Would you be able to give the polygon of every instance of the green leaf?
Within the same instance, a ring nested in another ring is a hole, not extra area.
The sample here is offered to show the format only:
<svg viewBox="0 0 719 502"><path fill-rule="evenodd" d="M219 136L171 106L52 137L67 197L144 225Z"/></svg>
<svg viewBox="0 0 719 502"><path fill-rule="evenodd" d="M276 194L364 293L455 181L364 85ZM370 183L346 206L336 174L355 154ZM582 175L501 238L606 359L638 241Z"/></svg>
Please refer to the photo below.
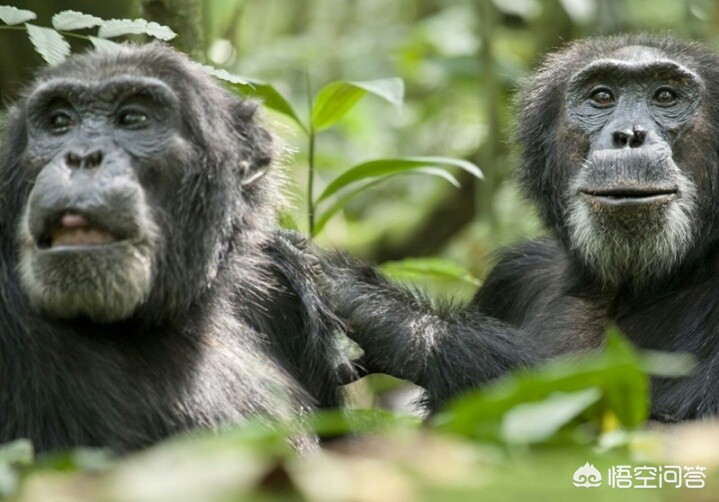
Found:
<svg viewBox="0 0 719 502"><path fill-rule="evenodd" d="M26 439L18 439L0 446L0 462L5 462L11 464L20 464L25 465L29 464L33 461L34 451L32 443Z"/></svg>
<svg viewBox="0 0 719 502"><path fill-rule="evenodd" d="M478 167L470 162L459 159L440 157L409 157L405 158L385 159L374 160L359 164L349 169L333 180L325 189L316 202L320 203L341 189L349 185L365 179L414 171L421 169L427 174L427 168L434 166L433 174L437 175L435 166L456 166L468 172L481 179L483 176Z"/></svg>
<svg viewBox="0 0 719 502"><path fill-rule="evenodd" d="M26 24L30 40L35 49L48 64L55 65L64 61L71 51L70 45L67 42L58 32L52 29Z"/></svg>
<svg viewBox="0 0 719 502"><path fill-rule="evenodd" d="M486 441L504 441L505 419L508 413L519 405L529 403L539 404L558 392L573 393L595 388L601 392L601 397L585 420L594 422L594 430L599 430L603 418L608 414L615 416L621 424L627 427L636 427L646 420L649 408L648 379L630 344L618 334L610 332L604 349L595 351L584 356L573 355L551 361L540 367L516 373L484 389L471 392L454 400L445 411L433 419L433 424L442 430Z"/></svg>
<svg viewBox="0 0 719 502"><path fill-rule="evenodd" d="M365 190L388 179L400 174L422 174L440 177L446 180L455 187L459 187L459 182L450 174L438 168L426 167L420 167L406 172L391 173L370 178L369 182L363 184L359 187L349 191L337 200L326 210L318 214L315 223L314 232L313 236L320 233L332 216L344 208L348 203ZM368 181L365 179L357 181Z"/></svg>
<svg viewBox="0 0 719 502"><path fill-rule="evenodd" d="M408 416L404 416L378 409L348 409L341 411L317 411L310 415L306 420L312 430L322 436L352 434L378 434L386 430L407 428L409 426L417 426L420 422L419 418Z"/></svg>
<svg viewBox="0 0 719 502"><path fill-rule="evenodd" d="M101 18L75 11L67 10L55 14L52 18L52 24L55 30L61 30L70 31L91 28L100 25L103 21Z"/></svg>
<svg viewBox="0 0 719 502"><path fill-rule="evenodd" d="M113 19L103 21L98 32L98 36L102 38L111 38L131 34L145 34L164 41L168 41L178 36L169 27L161 25L155 22L149 22L143 19L137 19L133 20L127 19Z"/></svg>
<svg viewBox="0 0 719 502"><path fill-rule="evenodd" d="M249 83L246 78L232 74L227 71L223 69L216 68L212 66L194 63L199 67L206 73L225 82L233 84L245 85Z"/></svg>
<svg viewBox="0 0 719 502"><path fill-rule="evenodd" d="M259 80L242 77L235 77L241 80L236 82L228 81L231 85L230 86L235 92L243 96L257 98L261 99L265 107L288 117L292 120L306 133L308 132L306 127L298 116L292 105L271 84Z"/></svg>
<svg viewBox="0 0 719 502"><path fill-rule="evenodd" d="M123 45L107 39L91 36L87 36L95 48L101 51L111 52L115 52L119 50Z"/></svg>
<svg viewBox="0 0 719 502"><path fill-rule="evenodd" d="M548 440L564 426L600 399L602 394L598 388L591 387L581 391L570 393L559 392L551 394L544 400L538 403L522 403L507 412L503 419L500 433L503 440L508 443L523 444L536 443Z"/></svg>
<svg viewBox="0 0 719 502"><path fill-rule="evenodd" d="M447 260L436 258L410 258L399 261L387 262L379 266L383 273L393 278L402 279L422 277L430 277L441 280L457 281L462 281L470 284L473 286L480 286L480 281L472 275L470 271L463 267L453 262Z"/></svg>
<svg viewBox="0 0 719 502"><path fill-rule="evenodd" d="M312 110L312 124L315 131L320 131L333 125L345 115L357 102L369 92L397 106L402 105L404 90L404 85L402 80L398 78L391 78L369 81L338 81L327 84L318 92L315 98Z"/></svg>
<svg viewBox="0 0 719 502"><path fill-rule="evenodd" d="M388 176L384 178L374 179L351 191L336 200L329 208L324 211L317 213L314 228L314 232L313 237L319 234L334 215L340 211L352 200L367 189L384 181L393 176Z"/></svg>
<svg viewBox="0 0 719 502"><path fill-rule="evenodd" d="M295 230L299 230L299 226L296 219L290 211L284 210L279 213L278 219L278 223L282 228L286 229Z"/></svg>
<svg viewBox="0 0 719 502"><path fill-rule="evenodd" d="M33 12L29 10L23 10L12 6L0 5L0 18L6 25L15 25L24 23L31 20L36 19L37 15Z"/></svg>
<svg viewBox="0 0 719 502"><path fill-rule="evenodd" d="M643 350L640 354L642 365L646 372L653 376L658 376L666 378L673 378L690 376L696 372L698 364L697 357L690 353L665 352L650 350Z"/></svg>

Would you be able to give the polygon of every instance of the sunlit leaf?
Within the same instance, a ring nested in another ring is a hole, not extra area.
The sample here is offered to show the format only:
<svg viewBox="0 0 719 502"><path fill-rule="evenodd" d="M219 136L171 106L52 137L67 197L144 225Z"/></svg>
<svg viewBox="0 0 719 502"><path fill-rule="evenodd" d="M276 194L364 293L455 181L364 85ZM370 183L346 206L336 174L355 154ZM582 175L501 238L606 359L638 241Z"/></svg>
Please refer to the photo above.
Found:
<svg viewBox="0 0 719 502"><path fill-rule="evenodd" d="M196 63L198 67L199 67L206 73L225 82L233 84L245 85L248 84L248 80L243 77L229 73L229 72L223 69L216 68L212 66Z"/></svg>
<svg viewBox="0 0 719 502"><path fill-rule="evenodd" d="M288 100L282 96L276 88L269 83L254 79L234 76L238 81L227 80L231 88L240 95L257 98L261 99L265 107L288 117L300 127L303 131L307 132L307 129Z"/></svg>
<svg viewBox="0 0 719 502"><path fill-rule="evenodd" d="M67 42L58 32L52 29L26 24L30 40L36 50L47 63L51 65L55 65L64 61L71 51L70 45Z"/></svg>
<svg viewBox="0 0 719 502"><path fill-rule="evenodd" d="M17 25L31 20L36 19L37 15L33 12L29 10L18 9L16 7L4 5L0 5L0 18L6 25Z"/></svg>
<svg viewBox="0 0 719 502"><path fill-rule="evenodd" d="M102 38L112 38L125 35L134 34L145 34L164 41L168 41L178 36L169 27L161 25L155 22L149 22L143 19L137 19L133 20L127 19L112 19L103 21L98 32L98 36Z"/></svg>
<svg viewBox="0 0 719 502"><path fill-rule="evenodd" d="M32 443L26 439L18 439L0 446L0 461L15 464L28 464L33 461L34 453L34 449Z"/></svg>
<svg viewBox="0 0 719 502"><path fill-rule="evenodd" d="M407 172L423 168L442 166L454 166L462 169L481 179L482 174L478 167L470 162L459 159L440 157L408 157L406 158L384 159L374 160L359 164L349 169L333 180L318 198L317 203L321 202L343 188L349 185L365 179ZM432 174L438 175L435 170Z"/></svg>
<svg viewBox="0 0 719 502"><path fill-rule="evenodd" d="M558 392L550 395L544 400L537 403L522 403L510 410L504 415L500 433L503 440L508 443L536 443L550 439L560 428L568 423L600 399L602 394L599 389L591 387L581 391L570 393Z"/></svg>
<svg viewBox="0 0 719 502"><path fill-rule="evenodd" d="M647 419L649 407L648 378L642 370L639 359L628 342L616 333L609 333L605 349L580 357L576 355L554 360L543 366L512 375L484 389L460 396L447 407L447 411L436 416L433 421L440 429L487 441L502 441L503 420L508 412L521 404L543 402L556 392L573 393L592 388L598 389L601 393L600 405L593 407L594 415L588 418L595 422L597 431L606 412L612 412L623 427L637 427Z"/></svg>
<svg viewBox="0 0 719 502"><path fill-rule="evenodd" d="M574 22L580 23L587 23L596 18L596 12L597 6L595 0L560 0L560 2L569 16Z"/></svg>
<svg viewBox="0 0 719 502"><path fill-rule="evenodd" d="M390 78L370 81L338 81L327 84L318 92L315 98L312 111L312 124L315 131L320 131L333 125L345 115L358 101L369 92L397 106L402 104L404 92L404 82L398 78Z"/></svg>
<svg viewBox="0 0 719 502"><path fill-rule="evenodd" d="M370 187L385 181L390 178L402 174L420 174L440 177L444 179L454 186L459 188L459 183L454 176L441 169L429 167L419 167L412 170L404 172L399 172L373 177L366 179L358 180L358 182L366 182L359 187L352 189L338 199L327 209L319 213L316 220L314 230L314 235L319 234L331 218L333 216L347 205L350 201Z"/></svg>
<svg viewBox="0 0 719 502"><path fill-rule="evenodd" d="M380 268L384 274L397 279L402 279L424 277L429 277L440 280L451 281L462 281L475 286L479 286L480 281L472 275L469 270L453 262L447 260L436 258L410 258L402 260L383 263Z"/></svg>
<svg viewBox="0 0 719 502"><path fill-rule="evenodd" d="M696 372L698 364L697 358L693 354L689 353L666 352L650 350L642 350L640 354L642 365L647 373L653 376L658 376L666 378L673 378L690 376Z"/></svg>
<svg viewBox="0 0 719 502"><path fill-rule="evenodd" d="M111 52L115 52L119 50L122 46L122 44L110 40L92 36L87 36L95 48L101 51Z"/></svg>
<svg viewBox="0 0 719 502"><path fill-rule="evenodd" d="M52 25L57 30L63 30L70 31L91 28L100 25L103 21L101 18L75 11L67 10L55 14L52 18Z"/></svg>

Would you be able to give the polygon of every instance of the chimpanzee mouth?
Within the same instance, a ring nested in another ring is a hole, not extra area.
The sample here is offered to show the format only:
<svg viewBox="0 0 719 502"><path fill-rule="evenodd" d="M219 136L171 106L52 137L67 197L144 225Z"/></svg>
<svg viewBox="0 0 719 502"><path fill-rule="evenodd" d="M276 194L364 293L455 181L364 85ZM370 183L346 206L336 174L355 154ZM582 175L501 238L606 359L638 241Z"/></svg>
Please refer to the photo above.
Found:
<svg viewBox="0 0 719 502"><path fill-rule="evenodd" d="M635 206L651 204L664 204L670 202L679 196L679 192L677 187L612 187L608 188L583 188L578 191L584 195L593 202L600 204L611 206Z"/></svg>
<svg viewBox="0 0 719 502"><path fill-rule="evenodd" d="M57 222L49 227L48 231L46 232L36 241L38 249L45 250L56 250L74 248L82 248L112 244L116 243L120 240L109 231L101 227L94 224L87 218L83 215L73 212L66 212L60 216Z"/></svg>

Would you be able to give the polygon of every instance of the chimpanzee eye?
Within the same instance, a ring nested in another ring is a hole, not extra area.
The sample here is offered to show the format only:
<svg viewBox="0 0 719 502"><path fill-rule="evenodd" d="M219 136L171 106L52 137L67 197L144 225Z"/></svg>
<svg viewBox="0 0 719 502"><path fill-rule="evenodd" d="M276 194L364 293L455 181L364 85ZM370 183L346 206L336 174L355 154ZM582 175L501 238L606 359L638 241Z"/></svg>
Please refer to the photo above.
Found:
<svg viewBox="0 0 719 502"><path fill-rule="evenodd" d="M614 103L615 99L612 91L606 88L599 88L594 90L590 96L591 101L594 105L602 108L611 106Z"/></svg>
<svg viewBox="0 0 719 502"><path fill-rule="evenodd" d="M677 99L677 94L673 89L664 87L657 90L654 96L654 101L659 104L663 106L670 106L676 103Z"/></svg>
<svg viewBox="0 0 719 502"><path fill-rule="evenodd" d="M118 124L122 126L128 126L126 127L136 126L140 126L146 123L149 118L147 114L141 111L137 110L125 110L120 113L118 117Z"/></svg>
<svg viewBox="0 0 719 502"><path fill-rule="evenodd" d="M74 125L74 122L72 118L68 113L61 111L56 111L51 114L49 118L49 124L54 132L64 132Z"/></svg>

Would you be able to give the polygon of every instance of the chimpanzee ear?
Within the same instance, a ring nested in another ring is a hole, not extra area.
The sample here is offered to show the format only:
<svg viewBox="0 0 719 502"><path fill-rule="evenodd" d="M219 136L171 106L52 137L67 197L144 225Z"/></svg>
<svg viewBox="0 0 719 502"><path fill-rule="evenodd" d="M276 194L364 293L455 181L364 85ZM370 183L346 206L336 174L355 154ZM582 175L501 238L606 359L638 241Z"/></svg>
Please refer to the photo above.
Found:
<svg viewBox="0 0 719 502"><path fill-rule="evenodd" d="M270 133L256 121L256 113L259 107L259 103L251 100L242 100L236 104L233 116L237 133L242 144L241 148L242 158L238 166L238 174L240 178L240 183L243 187L252 185L262 178L268 171L271 165L273 150L273 139Z"/></svg>

